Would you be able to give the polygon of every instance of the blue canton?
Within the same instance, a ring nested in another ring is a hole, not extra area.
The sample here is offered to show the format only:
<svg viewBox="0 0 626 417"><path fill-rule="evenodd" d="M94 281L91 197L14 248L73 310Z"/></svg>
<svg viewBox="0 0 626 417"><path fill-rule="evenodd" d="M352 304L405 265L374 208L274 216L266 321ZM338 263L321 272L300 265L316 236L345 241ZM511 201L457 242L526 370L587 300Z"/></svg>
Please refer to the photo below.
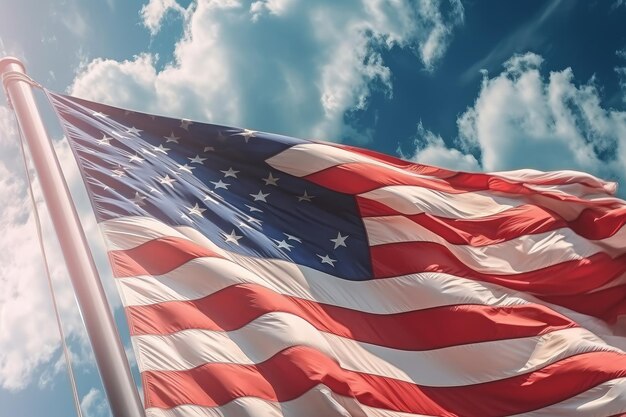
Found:
<svg viewBox="0 0 626 417"><path fill-rule="evenodd" d="M72 148L78 160L98 222L125 216L151 216L171 226L190 226L197 230L221 248L248 256L289 260L345 279L363 280L372 278L368 241L354 197L336 192L274 169L264 161L290 147L307 141L273 134L157 116L121 109L57 94L51 94L55 108L62 121Z"/></svg>

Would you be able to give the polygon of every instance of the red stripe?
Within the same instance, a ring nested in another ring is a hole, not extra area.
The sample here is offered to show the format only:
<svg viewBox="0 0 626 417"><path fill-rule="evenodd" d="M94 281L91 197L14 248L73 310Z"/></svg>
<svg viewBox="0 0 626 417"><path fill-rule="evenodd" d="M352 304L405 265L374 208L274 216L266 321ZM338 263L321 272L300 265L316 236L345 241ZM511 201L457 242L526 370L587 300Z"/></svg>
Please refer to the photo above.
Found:
<svg viewBox="0 0 626 417"><path fill-rule="evenodd" d="M425 213L413 215L405 215L379 202L357 196L357 201L362 217L377 217L401 215L436 233L452 244L461 245L484 246L528 235L547 232L567 227L579 235L590 240L601 240L612 236L620 230L626 223L626 206L612 210L585 209L575 220L567 221L551 210L532 205L525 205L512 208L497 214L476 219L452 219Z"/></svg>
<svg viewBox="0 0 626 417"><path fill-rule="evenodd" d="M549 179L545 178L540 180L528 178L518 181L507 179L494 173L466 172L454 171L443 168L421 164L414 163L374 151L341 144L329 144L358 154L367 156L373 159L407 171L439 178L443 178L460 188L479 188L484 189L489 188L489 183L495 180L503 180L510 183L515 182L536 185L559 185L578 184L596 190L600 190L604 191L605 184L599 180L586 177L582 180L575 179L555 178Z"/></svg>
<svg viewBox="0 0 626 417"><path fill-rule="evenodd" d="M307 347L299 346L284 350L266 361L256 365L208 364L186 371L154 371L142 373L146 392L146 407L169 408L185 404L195 404L208 407L219 406L244 396L252 396L266 400L283 402L295 399L319 384L324 384L337 394L354 398L368 406L404 412L444 416L486 417L508 415L536 410L572 397L609 380L626 376L626 355L609 352L592 352L568 358L534 372L502 380L468 386L450 387L426 387L384 377L344 370L335 362L320 352Z"/></svg>
<svg viewBox="0 0 626 417"><path fill-rule="evenodd" d="M546 307L535 304L511 306L457 305L386 315L362 312L282 295L257 284L233 285L200 300L180 302L168 302L146 306L133 306L126 309L131 334L168 334L187 329L200 329L220 331L230 331L239 329L262 315L273 312L286 312L302 317L318 330L359 341L401 350L426 350L458 345L513 338L531 337L562 329L577 327L575 323ZM441 331L441 323L446 323L446 331ZM234 304L241 308L233 308Z"/></svg>
<svg viewBox="0 0 626 417"><path fill-rule="evenodd" d="M550 303L559 305L584 314L597 317L609 323L615 323L619 317L626 314L626 284L614 287L605 289L591 293L562 296L552 296L542 297L542 299Z"/></svg>
<svg viewBox="0 0 626 417"><path fill-rule="evenodd" d="M371 248L374 272L377 278L391 277L419 272L442 272L464 277L493 283L517 290L531 292L549 302L613 322L624 310L625 297L623 286L603 292L606 297L595 294L585 294L602 286L626 272L626 255L613 259L604 254L597 254L583 260L566 262L527 273L507 275L486 274L477 272L469 268L455 257L448 249L438 244L427 242L410 242L376 246ZM108 252L115 277L165 274L198 257L220 257L219 255L191 241L172 237L152 240L132 249Z"/></svg>
<svg viewBox="0 0 626 417"><path fill-rule="evenodd" d="M393 170L387 167L360 162L352 162L333 166L302 177L312 182L338 192L354 195L365 193L381 187L399 185L423 187L429 189L455 194L479 191L487 191L506 194L510 197L518 198L523 197L537 201L548 198L543 204L547 205L555 202L563 202L576 203L586 206L616 206L615 202L600 202L587 200L571 194L564 194L547 190L534 190L523 183L484 174L475 174L438 179L419 178L404 172Z"/></svg>
<svg viewBox="0 0 626 417"><path fill-rule="evenodd" d="M132 249L124 250L109 251L109 257L115 277L123 277L143 275L162 275L180 266L193 259L201 257L221 257L220 255L206 248L186 239L174 237L164 237L148 241Z"/></svg>
<svg viewBox="0 0 626 417"><path fill-rule="evenodd" d="M584 259L567 261L543 268L523 273L502 275L477 272L455 257L448 247L432 242L401 242L370 247L374 277L379 278L393 277L423 272L439 272L497 284L505 287L538 295L567 295L585 293L603 286L626 272L626 254L613 258L604 253L598 253Z"/></svg>
<svg viewBox="0 0 626 417"><path fill-rule="evenodd" d="M365 193L385 186L404 185L418 186L454 194L482 190L482 188L469 189L471 188L458 189L441 179L422 178L414 176L408 173L395 171L386 167L359 162L354 162L333 166L303 177L307 180L338 192L354 195Z"/></svg>

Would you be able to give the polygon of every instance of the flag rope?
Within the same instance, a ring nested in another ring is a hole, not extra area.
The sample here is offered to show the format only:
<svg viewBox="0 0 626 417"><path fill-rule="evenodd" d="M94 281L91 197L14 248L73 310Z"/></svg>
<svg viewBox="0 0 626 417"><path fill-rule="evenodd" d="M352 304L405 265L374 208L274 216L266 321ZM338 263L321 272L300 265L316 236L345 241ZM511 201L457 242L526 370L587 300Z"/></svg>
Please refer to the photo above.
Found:
<svg viewBox="0 0 626 417"><path fill-rule="evenodd" d="M43 86L39 83L26 74L18 71L8 71L2 74L2 80L5 96L10 108L13 109L13 107L10 96L8 92L8 82L17 80L25 82L33 87L35 87L43 90ZM16 118L16 123L18 126L18 130L20 130L20 139L23 144L23 140L19 126Z"/></svg>
<svg viewBox="0 0 626 417"><path fill-rule="evenodd" d="M65 334L63 329L57 300L51 276L47 254L44 242L40 216L33 189L32 182L32 178L29 171L23 136L15 115L14 115L16 124L18 129L20 146L23 163L27 178L29 194L32 202L39 245L43 260L44 270L51 296L55 318L60 338L67 371L73 398L74 405L76 410L77 417L83 417L83 415L78 394L74 371L73 370L69 348L66 342ZM33 81L34 85L40 85L28 77L24 76ZM7 77L3 77L4 83Z"/></svg>

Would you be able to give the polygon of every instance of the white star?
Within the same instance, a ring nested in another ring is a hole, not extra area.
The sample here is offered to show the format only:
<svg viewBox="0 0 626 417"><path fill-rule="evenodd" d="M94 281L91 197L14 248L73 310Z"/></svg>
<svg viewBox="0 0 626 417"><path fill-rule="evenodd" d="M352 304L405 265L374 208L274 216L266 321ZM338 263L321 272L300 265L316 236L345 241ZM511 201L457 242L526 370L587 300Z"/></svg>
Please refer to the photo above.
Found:
<svg viewBox="0 0 626 417"><path fill-rule="evenodd" d="M239 245L238 240L242 238L244 236L240 236L236 235L234 228L231 233L224 236L226 242L229 243L233 243L237 245Z"/></svg>
<svg viewBox="0 0 626 417"><path fill-rule="evenodd" d="M145 160L137 155L131 155L129 158L129 162L136 162L143 163Z"/></svg>
<svg viewBox="0 0 626 417"><path fill-rule="evenodd" d="M316 255L321 259L321 263L325 263L331 265L333 268L334 266L334 262L336 262L338 261L331 258L327 255L323 256L318 254Z"/></svg>
<svg viewBox="0 0 626 417"><path fill-rule="evenodd" d="M181 122L180 127L186 130L188 130L190 125L194 123L193 122L187 119L182 119Z"/></svg>
<svg viewBox="0 0 626 417"><path fill-rule="evenodd" d="M144 148L142 148L141 151L142 153L155 157L157 156L149 150Z"/></svg>
<svg viewBox="0 0 626 417"><path fill-rule="evenodd" d="M316 196L314 196L308 195L307 191L305 190L303 195L297 197L299 202L305 201L310 202L312 201L310 200Z"/></svg>
<svg viewBox="0 0 626 417"><path fill-rule="evenodd" d="M284 239L280 241L276 239L273 240L276 242L276 247L279 249L285 249L288 251L290 251L293 246L288 244Z"/></svg>
<svg viewBox="0 0 626 417"><path fill-rule="evenodd" d="M277 181L281 178L275 177L274 178L272 174L270 171L267 178L265 178L261 179L265 182L265 185L270 185L277 186Z"/></svg>
<svg viewBox="0 0 626 417"><path fill-rule="evenodd" d="M93 111L92 116L97 117L105 118L109 116L105 114L100 112L94 112Z"/></svg>
<svg viewBox="0 0 626 417"><path fill-rule="evenodd" d="M215 148L211 146L208 146L204 148L203 152L211 152L215 150Z"/></svg>
<svg viewBox="0 0 626 417"><path fill-rule="evenodd" d="M129 133L133 135L139 136L139 133L143 131L141 130L140 130L132 126L132 127L127 129L127 133Z"/></svg>
<svg viewBox="0 0 626 417"><path fill-rule="evenodd" d="M138 192L135 192L135 197L129 201L131 201L131 202L138 206L143 206L146 204L142 201L148 198L142 195Z"/></svg>
<svg viewBox="0 0 626 417"><path fill-rule="evenodd" d="M215 189L222 188L228 190L228 187L230 184L225 183L221 180L217 181L219 182L210 182L215 185Z"/></svg>
<svg viewBox="0 0 626 417"><path fill-rule="evenodd" d="M336 249L340 246L348 247L347 246L345 242L345 241L349 236L350 235L342 236L340 232L338 232L338 234L337 238L334 239L330 239L330 241L334 242L334 249Z"/></svg>
<svg viewBox="0 0 626 417"><path fill-rule="evenodd" d="M167 151L171 150L169 148L165 148L162 144L158 146L159 147L153 146L153 151L158 152L160 152L167 155Z"/></svg>
<svg viewBox="0 0 626 417"><path fill-rule="evenodd" d="M198 155L197 155L193 158L188 158L192 164L193 163L202 164L204 160L208 159L206 158L202 158Z"/></svg>
<svg viewBox="0 0 626 417"><path fill-rule="evenodd" d="M296 242L302 243L301 239L297 237L290 235L286 233L282 233L287 237L288 240L298 241Z"/></svg>
<svg viewBox="0 0 626 417"><path fill-rule="evenodd" d="M235 171L231 166L228 170L224 171L225 170L219 171L223 173L224 173L224 177L232 177L237 178L237 175L235 175L241 171Z"/></svg>
<svg viewBox="0 0 626 417"><path fill-rule="evenodd" d="M178 144L179 142L180 137L176 137L173 133L172 131L170 135L171 136L165 136L164 138L166 139L166 143L173 142Z"/></svg>
<svg viewBox="0 0 626 417"><path fill-rule="evenodd" d="M106 145L110 146L110 141L114 139L103 134L103 136L101 139L97 140L98 145Z"/></svg>
<svg viewBox="0 0 626 417"><path fill-rule="evenodd" d="M270 195L271 194L267 193L263 194L261 189L257 194L250 194L254 199L254 201L259 201L267 202L266 197Z"/></svg>
<svg viewBox="0 0 626 417"><path fill-rule="evenodd" d="M125 176L126 173L121 169L115 169L113 170L112 171L112 176L115 177L122 178L120 177Z"/></svg>
<svg viewBox="0 0 626 417"><path fill-rule="evenodd" d="M190 166L186 164L182 165L178 165L178 169L181 171L185 171L191 174L193 169L195 169L195 167Z"/></svg>
<svg viewBox="0 0 626 417"><path fill-rule="evenodd" d="M163 193L159 190L151 186L149 188L150 193L154 193L161 194Z"/></svg>
<svg viewBox="0 0 626 417"><path fill-rule="evenodd" d="M250 211L251 212L263 212L262 210L255 207L249 205L245 205Z"/></svg>
<svg viewBox="0 0 626 417"><path fill-rule="evenodd" d="M159 183L167 185L173 188L173 184L172 183L176 181L175 179L168 177L170 176L166 174L165 177L162 178L158 177Z"/></svg>
<svg viewBox="0 0 626 417"><path fill-rule="evenodd" d="M207 210L204 208L199 207L199 204L197 203L192 207L188 207L189 213L190 214L196 215L201 217L203 216L202 213Z"/></svg>
<svg viewBox="0 0 626 417"><path fill-rule="evenodd" d="M255 137L257 131L254 131L249 129L245 129L241 132L237 133L239 135L243 136L246 143L248 143L248 142L251 137Z"/></svg>

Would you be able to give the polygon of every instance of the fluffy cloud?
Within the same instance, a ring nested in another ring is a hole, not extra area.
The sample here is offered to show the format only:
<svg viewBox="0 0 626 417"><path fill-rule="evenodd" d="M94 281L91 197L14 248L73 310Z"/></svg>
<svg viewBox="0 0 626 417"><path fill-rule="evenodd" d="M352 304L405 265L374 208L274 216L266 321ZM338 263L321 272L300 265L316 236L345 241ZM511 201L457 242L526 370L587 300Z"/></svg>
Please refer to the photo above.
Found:
<svg viewBox="0 0 626 417"><path fill-rule="evenodd" d="M447 149L448 155L454 156L458 150L476 156L482 168L487 171L506 170L520 168L533 168L545 170L572 169L586 171L602 177L614 180L623 180L626 169L626 112L603 107L601 94L594 79L582 84L575 83L572 69L568 68L545 75L540 71L542 57L532 53L514 56L504 63L504 71L493 77L484 72L481 88L475 103L458 118L459 137L455 143L456 149ZM441 151L441 141L424 140L417 150L417 158Z"/></svg>
<svg viewBox="0 0 626 417"><path fill-rule="evenodd" d="M156 57L146 54L122 62L106 59L96 59L80 71L71 89L72 94L117 105L264 130L277 130L299 136L338 139L346 135L367 136L354 130L346 121L346 112L365 108L373 87L392 95L391 77L379 51L396 46L415 49L424 69L432 69L443 56L455 27L463 22L463 8L458 0L442 3L437 0L412 1L408 0L358 0L306 2L302 0L199 0L186 10L185 33L175 47L175 60L158 71ZM142 10L144 24L154 32L158 29L164 13L178 6L171 1L152 0Z"/></svg>
<svg viewBox="0 0 626 417"><path fill-rule="evenodd" d="M480 93L474 105L463 114L458 121L460 137L468 147L480 150L482 165L487 170L509 169L530 166L541 169L553 169L572 168L586 171L610 178L616 178L622 175L626 166L626 113L602 107L600 93L593 79L584 84L575 85L573 72L570 68L553 72L544 78L540 71L541 57L535 54L529 53L509 59L505 64L505 71L493 78L484 77Z"/></svg>
<svg viewBox="0 0 626 417"><path fill-rule="evenodd" d="M111 416L110 410L106 399L104 395L100 390L92 388L81 400L80 406L83 413L85 417L107 417Z"/></svg>
<svg viewBox="0 0 626 417"><path fill-rule="evenodd" d="M19 148L14 118L8 108L0 105L0 194L3 198L0 210L0 289L0 388L15 390L23 389L38 375L39 386L45 386L53 382L55 376L64 371L64 362L59 349L60 340L53 314L49 289L45 278L43 261L39 248L32 204L27 191L27 184ZM44 239L59 309L67 338L71 345L73 364L77 366L93 366L92 355L63 262L62 257L43 202L37 197L43 229ZM71 186L76 195L81 187L75 163L66 143L57 145L57 151ZM94 236L93 245L101 245L93 218L85 215L89 208L86 198L79 198L79 207L89 236ZM119 299L114 292L112 280L105 280L107 292L115 307L119 305ZM42 195L35 180L34 187L36 197ZM98 262L101 266L107 262L102 257ZM105 253L101 246L98 253Z"/></svg>
<svg viewBox="0 0 626 417"><path fill-rule="evenodd" d="M447 147L442 137L424 128L421 120L417 127L417 132L414 141L415 147L415 152L412 156L403 154L399 148L398 151L403 158L418 161L423 164L433 165L456 170L469 171L480 171L480 165L473 155L464 153L457 149Z"/></svg>
<svg viewBox="0 0 626 417"><path fill-rule="evenodd" d="M3 133L0 140L1 155L11 155L0 160L0 195L4 196L0 211L0 286L0 329L0 387L11 389L19 389L29 382L33 371L38 365L51 359L58 346L58 334L55 330L48 289L43 273L41 258L35 237L36 233L31 205L26 193L26 183L22 175L23 169L20 165L21 158L15 158L19 153L17 146L17 137L13 118L6 107L0 107L0 132ZM56 278L64 272L59 265L52 265L52 274ZM62 311L66 313L66 297L61 295ZM58 254L53 252L51 259Z"/></svg>
<svg viewBox="0 0 626 417"><path fill-rule="evenodd" d="M264 13L268 13L276 16L280 16L285 14L290 6L292 6L295 2L295 0L259 0L252 3L250 7L250 12L253 21L257 21Z"/></svg>
<svg viewBox="0 0 626 417"><path fill-rule="evenodd" d="M184 16L187 11L174 0L151 0L146 4L144 5L140 11L140 16L145 27L148 28L152 35L155 35L160 29L162 23L167 13L171 11L179 13Z"/></svg>

